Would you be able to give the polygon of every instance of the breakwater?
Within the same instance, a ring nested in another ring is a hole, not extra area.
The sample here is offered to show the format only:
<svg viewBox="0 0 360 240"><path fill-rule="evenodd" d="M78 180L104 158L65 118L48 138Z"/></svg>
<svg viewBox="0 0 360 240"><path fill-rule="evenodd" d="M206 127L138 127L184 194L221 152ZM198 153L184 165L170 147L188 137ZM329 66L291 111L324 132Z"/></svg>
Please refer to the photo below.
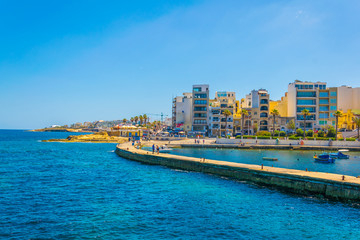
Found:
<svg viewBox="0 0 360 240"><path fill-rule="evenodd" d="M153 154L147 151L136 149L127 143L125 144L119 144L116 148L116 154L124 158L140 162L147 164L160 165L172 168L207 173L255 183L273 187L297 194L322 196L331 199L343 201L353 201L360 202L360 179L355 177L335 174L316 172L312 172L290 169L278 168L247 164L220 161L166 154Z"/></svg>

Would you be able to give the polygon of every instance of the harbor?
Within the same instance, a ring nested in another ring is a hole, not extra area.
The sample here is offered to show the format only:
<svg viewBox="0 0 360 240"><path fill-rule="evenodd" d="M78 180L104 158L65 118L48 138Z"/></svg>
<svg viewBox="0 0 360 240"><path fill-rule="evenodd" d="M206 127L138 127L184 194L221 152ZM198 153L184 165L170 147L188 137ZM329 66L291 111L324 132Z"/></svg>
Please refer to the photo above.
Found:
<svg viewBox="0 0 360 240"><path fill-rule="evenodd" d="M171 168L200 172L222 176L277 188L289 192L307 196L310 195L319 196L340 201L351 201L360 202L360 178L345 175L320 172L316 172L282 168L272 167L261 165L248 164L220 161L204 158L198 158L159 153L159 154L154 153L133 147L130 143L116 145L116 154L124 158L137 161L148 164L165 166Z"/></svg>

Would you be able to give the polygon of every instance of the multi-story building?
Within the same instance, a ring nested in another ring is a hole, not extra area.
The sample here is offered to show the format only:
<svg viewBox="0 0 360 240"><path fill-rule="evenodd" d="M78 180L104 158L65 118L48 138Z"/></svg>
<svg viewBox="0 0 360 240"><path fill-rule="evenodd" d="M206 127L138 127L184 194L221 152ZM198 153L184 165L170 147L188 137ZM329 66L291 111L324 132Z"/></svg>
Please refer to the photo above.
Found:
<svg viewBox="0 0 360 240"><path fill-rule="evenodd" d="M304 82L297 80L293 83L290 83L288 87L288 116L295 117L296 128L304 128L303 124L304 118L300 112L304 109L309 109L310 114L307 118L306 129L319 130L327 126L331 126L335 127L336 121L334 114L337 110L344 112L356 109L360 109L360 88L353 88L345 86L337 87L327 87L325 82Z"/></svg>
<svg viewBox="0 0 360 240"><path fill-rule="evenodd" d="M220 106L220 132L221 136L231 135L232 137L233 133L233 116L235 112L236 114L236 97L235 92L232 92L223 91L219 92L216 92L215 97L215 101L217 101L219 106ZM224 111L225 111L227 110L232 114L228 116L224 116Z"/></svg>
<svg viewBox="0 0 360 240"><path fill-rule="evenodd" d="M208 101L210 101L209 112L209 126L210 136L221 136L221 132L220 127L221 129L220 119L221 121L220 114L220 102L214 99L210 100Z"/></svg>
<svg viewBox="0 0 360 240"><path fill-rule="evenodd" d="M191 131L192 121L192 103L193 105L192 97L192 93L183 93L183 96L178 96L173 99L172 120L172 128L177 131L184 131L186 132Z"/></svg>
<svg viewBox="0 0 360 240"><path fill-rule="evenodd" d="M306 119L306 129L316 129L320 128L319 123L319 111L321 106L322 115L320 116L328 119L329 114L326 106L329 107L329 99L328 92L325 82L318 82L314 83L310 82L304 82L297 80L295 82L288 85L288 113L289 117L295 117L295 124L296 128L304 128L304 117L301 113L303 109L309 110L310 115ZM320 91L321 93L321 99L320 96Z"/></svg>
<svg viewBox="0 0 360 240"><path fill-rule="evenodd" d="M208 125L209 121L208 121L209 99L209 85L204 84L202 85L193 85L192 98L192 132L190 132L194 135L208 135Z"/></svg>

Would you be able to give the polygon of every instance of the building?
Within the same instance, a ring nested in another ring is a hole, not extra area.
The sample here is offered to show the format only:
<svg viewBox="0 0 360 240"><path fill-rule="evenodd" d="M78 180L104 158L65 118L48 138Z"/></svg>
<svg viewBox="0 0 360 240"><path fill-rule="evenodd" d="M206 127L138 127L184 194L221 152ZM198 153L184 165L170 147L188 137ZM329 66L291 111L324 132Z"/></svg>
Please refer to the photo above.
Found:
<svg viewBox="0 0 360 240"><path fill-rule="evenodd" d="M288 117L295 117L295 124L296 128L304 128L304 118L300 112L304 109L308 109L310 114L306 120L306 129L319 130L328 126L332 126L335 127L336 121L334 114L338 110L347 114L347 119L349 116L348 111L355 111L360 108L360 88L353 88L345 86L337 87L327 87L325 82L304 82L297 80L293 83L290 83L288 87ZM349 120L345 121L349 123Z"/></svg>
<svg viewBox="0 0 360 240"><path fill-rule="evenodd" d="M220 121L220 135L222 136L233 135L233 126L234 128L233 121L233 116L235 112L236 114L236 97L235 92L232 92L222 91L220 92L216 92L215 97L215 101L217 101L220 108L220 117L219 115ZM227 110L229 111L231 115L227 116L224 115L224 111L225 111Z"/></svg>
<svg viewBox="0 0 360 240"><path fill-rule="evenodd" d="M190 134L193 135L200 135L204 136L209 134L208 124L209 124L208 118L209 102L209 85L204 84L202 85L193 85L192 98L192 130Z"/></svg>
<svg viewBox="0 0 360 240"><path fill-rule="evenodd" d="M271 113L274 109L278 110L280 116L283 117L288 117L288 94L286 91L285 96L281 97L281 100L275 101L270 100L269 103L269 112Z"/></svg>
<svg viewBox="0 0 360 240"><path fill-rule="evenodd" d="M187 132L191 131L192 123L192 106L193 102L192 97L192 93L183 93L183 96L178 96L173 99L172 116L172 128L176 131L183 131Z"/></svg>

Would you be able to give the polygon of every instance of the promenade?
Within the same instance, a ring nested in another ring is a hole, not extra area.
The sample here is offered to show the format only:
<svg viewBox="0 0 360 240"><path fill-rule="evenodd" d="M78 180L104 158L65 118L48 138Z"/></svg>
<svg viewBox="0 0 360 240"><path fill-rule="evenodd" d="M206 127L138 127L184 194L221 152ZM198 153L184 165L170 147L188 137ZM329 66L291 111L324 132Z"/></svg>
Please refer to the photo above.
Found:
<svg viewBox="0 0 360 240"><path fill-rule="evenodd" d="M320 195L327 198L344 201L348 200L355 201L360 201L360 179L352 176L319 172L313 172L290 169L271 167L257 165L220 161L167 154L159 154L135 148L128 142L123 144L118 144L115 151L118 155L127 159L133 160L148 164L160 165L178 169L208 173L256 183L262 185L266 185L283 189L289 192L305 195ZM150 142L150 144L158 144L158 142ZM180 144L188 144L184 142ZM198 144L199 148L202 145Z"/></svg>

